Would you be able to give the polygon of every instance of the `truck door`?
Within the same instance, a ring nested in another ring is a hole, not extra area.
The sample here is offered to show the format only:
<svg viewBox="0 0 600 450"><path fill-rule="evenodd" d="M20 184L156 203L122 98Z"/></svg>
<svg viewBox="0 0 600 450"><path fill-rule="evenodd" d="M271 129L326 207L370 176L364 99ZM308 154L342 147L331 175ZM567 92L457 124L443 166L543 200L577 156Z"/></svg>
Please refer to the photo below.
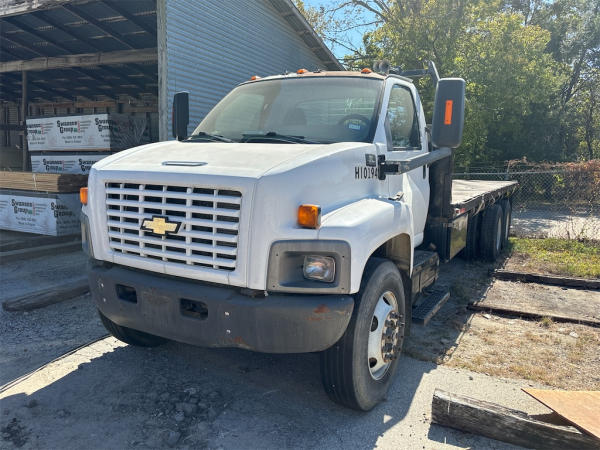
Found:
<svg viewBox="0 0 600 450"><path fill-rule="evenodd" d="M389 78L392 83L389 92L386 110L385 126L388 143L388 159L403 159L428 152L428 146L425 128L425 119L421 103L417 91L413 85L400 84ZM411 207L413 218L414 247L422 242L428 207L429 195L428 168L423 166L401 175L387 177L390 198L402 192L403 198Z"/></svg>

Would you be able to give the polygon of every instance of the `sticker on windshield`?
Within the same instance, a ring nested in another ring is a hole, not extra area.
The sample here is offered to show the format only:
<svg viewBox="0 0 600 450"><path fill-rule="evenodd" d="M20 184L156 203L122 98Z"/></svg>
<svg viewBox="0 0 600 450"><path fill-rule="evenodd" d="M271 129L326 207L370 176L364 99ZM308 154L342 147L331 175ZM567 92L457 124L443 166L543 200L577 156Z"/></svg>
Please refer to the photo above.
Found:
<svg viewBox="0 0 600 450"><path fill-rule="evenodd" d="M371 179L378 178L378 168L376 167L359 166L355 166L355 179Z"/></svg>
<svg viewBox="0 0 600 450"><path fill-rule="evenodd" d="M362 127L358 124L350 123L348 124L348 128L355 130L360 130L361 128Z"/></svg>

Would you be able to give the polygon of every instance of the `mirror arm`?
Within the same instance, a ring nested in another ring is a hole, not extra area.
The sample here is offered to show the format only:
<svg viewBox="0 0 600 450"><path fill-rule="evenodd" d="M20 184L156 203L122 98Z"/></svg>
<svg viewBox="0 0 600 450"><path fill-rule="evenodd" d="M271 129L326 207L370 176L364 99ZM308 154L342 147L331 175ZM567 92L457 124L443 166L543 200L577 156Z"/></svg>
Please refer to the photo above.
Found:
<svg viewBox="0 0 600 450"><path fill-rule="evenodd" d="M378 178L381 180L385 180L387 175L396 175L405 173L425 165L429 165L439 160L443 159L452 155L452 149L447 147L443 147L426 154L419 155L409 158L398 160L386 160L385 155L378 155Z"/></svg>

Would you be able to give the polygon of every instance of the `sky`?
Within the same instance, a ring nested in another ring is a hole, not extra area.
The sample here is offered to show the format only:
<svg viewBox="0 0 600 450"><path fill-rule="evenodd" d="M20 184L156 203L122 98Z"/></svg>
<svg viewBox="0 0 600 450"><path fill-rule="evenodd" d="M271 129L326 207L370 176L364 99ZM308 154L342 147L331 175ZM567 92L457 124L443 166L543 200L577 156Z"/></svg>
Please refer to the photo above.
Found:
<svg viewBox="0 0 600 450"><path fill-rule="evenodd" d="M354 47L362 47L362 37L365 31L372 29L374 27L362 27L349 31L346 35L348 39ZM339 1L333 0L304 0L305 7L309 7L318 8L322 6L327 9L340 2ZM344 47L326 42L337 59L342 59L345 55L350 53L350 51ZM373 13L365 12L363 18L365 22L372 21L374 17Z"/></svg>

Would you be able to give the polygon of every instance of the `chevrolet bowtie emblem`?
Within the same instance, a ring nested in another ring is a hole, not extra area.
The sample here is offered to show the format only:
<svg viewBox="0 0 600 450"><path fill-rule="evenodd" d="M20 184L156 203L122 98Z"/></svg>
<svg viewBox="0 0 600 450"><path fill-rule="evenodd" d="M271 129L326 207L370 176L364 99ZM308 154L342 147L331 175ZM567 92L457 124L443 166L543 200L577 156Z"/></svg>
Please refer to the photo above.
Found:
<svg viewBox="0 0 600 450"><path fill-rule="evenodd" d="M178 231L181 224L180 222L170 222L168 217L160 216L152 216L152 219L145 219L142 224L142 230L149 231L157 235L163 236L169 234L176 234Z"/></svg>

